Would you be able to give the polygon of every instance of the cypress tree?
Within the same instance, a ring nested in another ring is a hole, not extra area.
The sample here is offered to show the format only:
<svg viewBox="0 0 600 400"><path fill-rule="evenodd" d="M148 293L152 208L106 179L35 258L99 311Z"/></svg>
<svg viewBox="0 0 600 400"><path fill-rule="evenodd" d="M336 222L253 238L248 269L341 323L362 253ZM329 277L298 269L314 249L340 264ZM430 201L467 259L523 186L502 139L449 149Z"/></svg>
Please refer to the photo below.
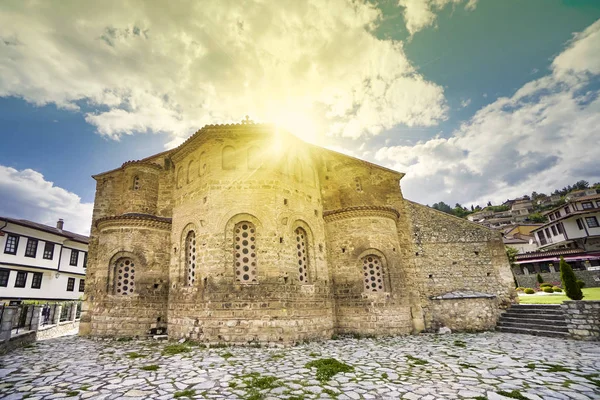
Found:
<svg viewBox="0 0 600 400"><path fill-rule="evenodd" d="M544 281L540 274L541 273L537 273L537 280L539 284L544 283Z"/></svg>
<svg viewBox="0 0 600 400"><path fill-rule="evenodd" d="M560 262L560 275L566 295L573 300L580 300L584 297L582 291L577 283L577 279L570 265L566 263L563 257L561 255Z"/></svg>

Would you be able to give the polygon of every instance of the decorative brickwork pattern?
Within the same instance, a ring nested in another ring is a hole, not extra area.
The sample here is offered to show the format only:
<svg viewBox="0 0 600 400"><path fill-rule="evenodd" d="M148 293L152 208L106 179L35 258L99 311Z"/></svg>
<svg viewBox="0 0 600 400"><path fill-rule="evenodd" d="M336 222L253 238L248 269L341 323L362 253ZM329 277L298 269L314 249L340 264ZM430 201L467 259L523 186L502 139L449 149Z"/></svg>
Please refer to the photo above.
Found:
<svg viewBox="0 0 600 400"><path fill-rule="evenodd" d="M116 270L115 277L116 275L115 290L116 294L121 295L130 295L134 293L135 287L135 265L132 259L126 258L122 258L117 261L115 268Z"/></svg>
<svg viewBox="0 0 600 400"><path fill-rule="evenodd" d="M190 231L187 236L186 243L186 255L187 277L187 282L188 286L194 286L196 278L196 237L194 231Z"/></svg>
<svg viewBox="0 0 600 400"><path fill-rule="evenodd" d="M241 283L247 284L252 283L258 283L257 268L256 245L256 230L253 224L249 222L240 222L235 227L235 266L236 280Z"/></svg>

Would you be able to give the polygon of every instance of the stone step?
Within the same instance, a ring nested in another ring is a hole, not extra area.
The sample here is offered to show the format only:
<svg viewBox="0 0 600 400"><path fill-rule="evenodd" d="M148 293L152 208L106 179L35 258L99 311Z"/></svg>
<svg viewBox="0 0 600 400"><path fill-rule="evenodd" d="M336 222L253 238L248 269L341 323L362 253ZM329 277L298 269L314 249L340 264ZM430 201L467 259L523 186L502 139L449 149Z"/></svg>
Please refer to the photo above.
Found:
<svg viewBox="0 0 600 400"><path fill-rule="evenodd" d="M555 308L559 309L561 308L561 304L515 304L510 307L512 308L543 308L550 309Z"/></svg>
<svg viewBox="0 0 600 400"><path fill-rule="evenodd" d="M564 318L550 318L546 319L542 318L527 318L516 317L511 315L504 314L500 316L499 321L515 323L522 323L527 324L525 323L541 324L559 326L566 326L567 324Z"/></svg>
<svg viewBox="0 0 600 400"><path fill-rule="evenodd" d="M524 320L530 320L534 319L539 320L539 319L543 320L564 321L564 314L551 314L541 313L535 314L517 313L513 313L508 311L500 315L501 317L516 318Z"/></svg>
<svg viewBox="0 0 600 400"><path fill-rule="evenodd" d="M566 332L555 331L539 330L522 328L510 327L498 327L497 330L501 332L511 333L524 334L539 336L551 337L568 338L570 333Z"/></svg>
<svg viewBox="0 0 600 400"><path fill-rule="evenodd" d="M524 308L526 307L520 308L522 307L515 308L517 307L512 306L507 312L518 314L544 314L563 315L562 309L547 308L536 308L530 307Z"/></svg>
<svg viewBox="0 0 600 400"><path fill-rule="evenodd" d="M499 321L497 327L508 328L513 328L526 329L540 331L546 331L563 332L568 333L568 328L564 325L557 325L541 323L532 323L523 321L515 322Z"/></svg>

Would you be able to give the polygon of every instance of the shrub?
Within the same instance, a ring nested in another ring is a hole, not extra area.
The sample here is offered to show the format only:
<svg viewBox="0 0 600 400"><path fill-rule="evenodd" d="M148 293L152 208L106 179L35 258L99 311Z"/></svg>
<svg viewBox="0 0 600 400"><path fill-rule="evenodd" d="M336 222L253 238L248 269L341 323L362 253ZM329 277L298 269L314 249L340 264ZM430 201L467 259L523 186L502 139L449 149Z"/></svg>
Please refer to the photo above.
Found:
<svg viewBox="0 0 600 400"><path fill-rule="evenodd" d="M543 290L545 293L552 293L555 291L551 288L553 287L544 287Z"/></svg>
<svg viewBox="0 0 600 400"><path fill-rule="evenodd" d="M566 262L561 255L560 262L560 275L564 290L569 298L573 300L580 300L584 297L581 289L577 283L576 277L570 265L566 263Z"/></svg>
<svg viewBox="0 0 600 400"><path fill-rule="evenodd" d="M541 273L537 273L537 280L539 284L545 283L544 282L544 281L540 274Z"/></svg>
<svg viewBox="0 0 600 400"><path fill-rule="evenodd" d="M554 292L562 292L562 289L561 288L557 286L553 286L552 288Z"/></svg>
<svg viewBox="0 0 600 400"><path fill-rule="evenodd" d="M530 288L525 288L524 291L525 294L533 294L535 293L534 289Z"/></svg>
<svg viewBox="0 0 600 400"><path fill-rule="evenodd" d="M540 286L540 288L548 287L552 287L554 285L551 283L542 283L538 286Z"/></svg>
<svg viewBox="0 0 600 400"><path fill-rule="evenodd" d="M516 291L523 291L526 289L523 287L518 287L517 286Z"/></svg>
<svg viewBox="0 0 600 400"><path fill-rule="evenodd" d="M580 289L585 287L585 282L582 280L576 280L576 282Z"/></svg>

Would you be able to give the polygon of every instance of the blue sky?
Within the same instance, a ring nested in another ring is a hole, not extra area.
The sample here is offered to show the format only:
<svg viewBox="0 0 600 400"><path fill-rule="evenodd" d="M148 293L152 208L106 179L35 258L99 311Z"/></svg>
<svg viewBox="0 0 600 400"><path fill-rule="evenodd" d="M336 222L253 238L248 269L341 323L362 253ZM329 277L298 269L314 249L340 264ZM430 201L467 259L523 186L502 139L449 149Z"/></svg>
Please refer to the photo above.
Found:
<svg viewBox="0 0 600 400"><path fill-rule="evenodd" d="M62 217L73 231L88 232L95 185L92 175L174 146L207 123L237 122L247 113L255 120L277 123L311 141L407 173L401 184L406 197L426 204L441 201L465 204L495 202L533 191L544 192L583 179L598 183L600 174L595 153L600 138L600 78L600 1L514 0L409 0L357 2L312 0L305 2L248 3L217 1L165 9L148 2L129 1L100 4L64 1L34 5L17 1L0 4L0 196L0 214L50 223Z"/></svg>

